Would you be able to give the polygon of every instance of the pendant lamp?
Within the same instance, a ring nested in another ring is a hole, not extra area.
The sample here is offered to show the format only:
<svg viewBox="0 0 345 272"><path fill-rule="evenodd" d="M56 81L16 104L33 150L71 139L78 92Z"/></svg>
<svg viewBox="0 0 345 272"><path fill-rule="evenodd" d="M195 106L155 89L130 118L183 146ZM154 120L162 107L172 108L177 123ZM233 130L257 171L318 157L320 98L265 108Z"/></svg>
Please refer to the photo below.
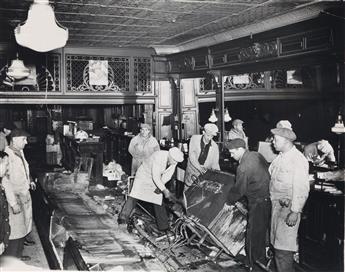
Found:
<svg viewBox="0 0 345 272"><path fill-rule="evenodd" d="M218 118L217 118L215 113L215 109L213 108L210 116L208 120L209 121L212 123L213 123L217 122Z"/></svg>
<svg viewBox="0 0 345 272"><path fill-rule="evenodd" d="M337 117L337 119L334 125L331 129L332 132L337 134L341 134L345 133L345 128L344 123L342 117L343 116L339 113Z"/></svg>
<svg viewBox="0 0 345 272"><path fill-rule="evenodd" d="M55 49L60 48L65 46L68 39L68 30L62 26L56 21L54 12L52 7L49 3L49 0L34 0L28 12L27 20L23 23L19 24L15 29L15 37L18 44L24 47L26 47L39 52L47 52Z"/></svg>
<svg viewBox="0 0 345 272"><path fill-rule="evenodd" d="M17 58L13 60L12 61L11 65L8 69L7 74L7 76L16 80L19 80L28 77L30 73L30 70L24 65L23 61L18 58L18 54L17 53Z"/></svg>
<svg viewBox="0 0 345 272"><path fill-rule="evenodd" d="M224 122L228 122L232 120L231 116L230 116L227 108L225 108L224 118Z"/></svg>

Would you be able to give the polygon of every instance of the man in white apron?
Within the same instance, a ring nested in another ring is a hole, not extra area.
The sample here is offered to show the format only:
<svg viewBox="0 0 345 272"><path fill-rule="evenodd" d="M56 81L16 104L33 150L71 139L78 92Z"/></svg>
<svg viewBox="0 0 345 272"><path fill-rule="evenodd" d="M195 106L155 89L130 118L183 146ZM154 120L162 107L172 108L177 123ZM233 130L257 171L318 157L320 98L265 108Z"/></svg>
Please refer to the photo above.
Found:
<svg viewBox="0 0 345 272"><path fill-rule="evenodd" d="M178 162L182 162L184 157L183 153L178 148L174 147L168 150L170 151L160 150L155 152L139 166L128 198L119 216L118 222L121 224L127 222L138 200L148 202L153 204L156 219L158 228L161 231L165 231L169 229L168 221L168 217L162 201L163 200L163 196L168 199L171 198L171 192L164 186L171 178L174 172Z"/></svg>
<svg viewBox="0 0 345 272"><path fill-rule="evenodd" d="M270 195L272 203L271 230L270 236L271 242L274 248L276 266L278 272L289 272L294 271L293 260L294 252L298 251L298 243L297 239L302 210L309 194L309 181L308 176L309 166L308 162L302 153L296 149L293 142L296 138L296 134L291 129L284 127L271 129L273 136L273 144L275 149L281 153L273 160L269 168L271 176L270 189Z"/></svg>
<svg viewBox="0 0 345 272"><path fill-rule="evenodd" d="M23 150L27 142L27 137L29 134L25 131L21 129L14 129L10 135L10 145L5 148L5 152L9 155L9 168L8 175L5 176L2 181L8 203L9 215L9 222L11 229L8 248L6 249L5 254L21 258L24 244L25 237L31 232L32 226L32 209L31 198L29 190L30 188L34 189L35 185L30 178L29 166L24 156Z"/></svg>
<svg viewBox="0 0 345 272"><path fill-rule="evenodd" d="M194 176L197 177L202 174L203 174L209 169L219 170L219 148L217 144L213 139L218 134L218 128L215 124L207 123L204 127L204 131L202 135L193 135L190 140L189 147L189 154L187 166L185 173L184 180L185 189L193 184L194 181L192 177Z"/></svg>

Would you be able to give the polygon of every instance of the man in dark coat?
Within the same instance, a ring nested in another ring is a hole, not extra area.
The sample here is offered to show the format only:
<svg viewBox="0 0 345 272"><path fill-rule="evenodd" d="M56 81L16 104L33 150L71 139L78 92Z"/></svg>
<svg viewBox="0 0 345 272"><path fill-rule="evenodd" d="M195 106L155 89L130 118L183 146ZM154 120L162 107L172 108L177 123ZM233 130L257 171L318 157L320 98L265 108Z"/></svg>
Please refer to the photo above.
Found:
<svg viewBox="0 0 345 272"><path fill-rule="evenodd" d="M239 161L239 165L236 172L236 182L229 192L227 200L227 205L232 205L243 197L247 198L248 204L248 219L246 235L246 247L247 263L253 270L255 262L259 261L264 264L265 260L266 236L267 235L270 222L271 204L269 194L269 188L270 176L268 170L268 164L264 158L260 153L246 150L246 142L242 139L235 139L225 143L225 147L228 148L231 155L235 160Z"/></svg>

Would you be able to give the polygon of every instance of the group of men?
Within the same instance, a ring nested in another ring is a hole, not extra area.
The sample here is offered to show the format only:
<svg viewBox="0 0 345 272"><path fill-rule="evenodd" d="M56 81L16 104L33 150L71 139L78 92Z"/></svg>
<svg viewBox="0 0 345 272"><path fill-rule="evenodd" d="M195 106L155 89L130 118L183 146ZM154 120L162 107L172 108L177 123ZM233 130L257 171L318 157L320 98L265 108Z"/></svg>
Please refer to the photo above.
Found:
<svg viewBox="0 0 345 272"><path fill-rule="evenodd" d="M27 138L29 135L26 131L17 128L13 125L5 125L0 136L1 148L0 182L1 204L2 209L0 227L0 254L17 257L23 260L28 260L29 256L22 256L24 245L31 245L35 242L27 238L32 229L32 211L31 198L29 190L35 188L35 184L31 179L28 162L26 161L23 150L27 142ZM9 144L7 141L9 138Z"/></svg>
<svg viewBox="0 0 345 272"><path fill-rule="evenodd" d="M248 220L246 234L246 254L249 267L255 268L255 262L264 262L266 254L267 234L270 229L270 243L274 249L276 267L278 271L293 271L293 255L298 249L297 236L302 210L309 193L309 184L308 177L309 165L307 160L303 154L297 150L293 143L297 137L291 126L287 126L283 124L291 124L287 121L278 122L277 127L270 131L273 135L272 142L275 149L279 153L270 166L260 153L248 150L247 136L243 133L242 120L236 120L234 130L224 144L233 158L239 162L236 174L236 182L229 192L226 206L232 205L244 196L248 201ZM168 219L163 202L163 196L168 199L173 198L172 193L164 186L171 178L175 170L177 163L183 161L185 155L178 149L174 147L167 151L161 150L154 152L142 161L137 169L132 189L126 202L119 216L119 223L126 223L139 199L153 204L158 227L159 230L165 231L169 229ZM219 170L219 149L217 143L212 139L218 134L218 128L215 124L209 123L204 126L203 135L193 135L190 140L188 161L184 179L185 189L192 185L196 177L210 169Z"/></svg>
<svg viewBox="0 0 345 272"><path fill-rule="evenodd" d="M231 156L236 160L240 162L236 172L236 182L230 191L228 198L228 204L233 204L242 197L245 196L248 201L248 220L246 236L246 250L249 266L254 269L256 262L263 262L265 257L266 239L266 233L270 230L269 240L274 249L275 262L277 271L294 271L293 260L294 254L298 249L297 235L303 207L308 197L309 191L309 165L307 160L303 154L293 145L297 137L291 127L282 126L280 121L275 128L270 130L273 136L272 142L275 150L279 153L269 166L261 154L257 152L247 150L245 141L239 138L226 142L225 146L229 149Z"/></svg>

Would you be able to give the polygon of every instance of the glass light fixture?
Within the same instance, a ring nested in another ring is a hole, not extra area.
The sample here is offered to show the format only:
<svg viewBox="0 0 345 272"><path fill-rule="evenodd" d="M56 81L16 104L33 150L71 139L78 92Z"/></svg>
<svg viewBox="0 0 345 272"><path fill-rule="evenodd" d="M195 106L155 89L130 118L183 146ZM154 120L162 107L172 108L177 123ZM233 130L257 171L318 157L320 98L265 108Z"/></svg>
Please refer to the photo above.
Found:
<svg viewBox="0 0 345 272"><path fill-rule="evenodd" d="M228 122L232 120L231 116L230 116L227 108L225 108L224 118L224 122Z"/></svg>
<svg viewBox="0 0 345 272"><path fill-rule="evenodd" d="M218 121L218 117L217 119L215 112L215 109L213 108L210 116L208 120L209 121L212 123L214 123Z"/></svg>
<svg viewBox="0 0 345 272"><path fill-rule="evenodd" d="M24 65L23 61L18 58L18 54L17 53L16 59L12 60L11 66L9 67L7 72L7 76L16 80L19 80L28 77L30 74L30 70Z"/></svg>
<svg viewBox="0 0 345 272"><path fill-rule="evenodd" d="M34 0L33 4L29 8L27 20L23 23L19 24L15 29L15 37L18 44L22 46L26 47L39 52L45 52L60 48L65 46L68 39L68 30L59 24L56 20L54 12L52 7L49 3L49 0Z"/></svg>
<svg viewBox="0 0 345 272"><path fill-rule="evenodd" d="M336 123L335 124L331 129L331 130L333 133L340 134L345 133L345 127L343 122L342 115L339 113L337 117Z"/></svg>

